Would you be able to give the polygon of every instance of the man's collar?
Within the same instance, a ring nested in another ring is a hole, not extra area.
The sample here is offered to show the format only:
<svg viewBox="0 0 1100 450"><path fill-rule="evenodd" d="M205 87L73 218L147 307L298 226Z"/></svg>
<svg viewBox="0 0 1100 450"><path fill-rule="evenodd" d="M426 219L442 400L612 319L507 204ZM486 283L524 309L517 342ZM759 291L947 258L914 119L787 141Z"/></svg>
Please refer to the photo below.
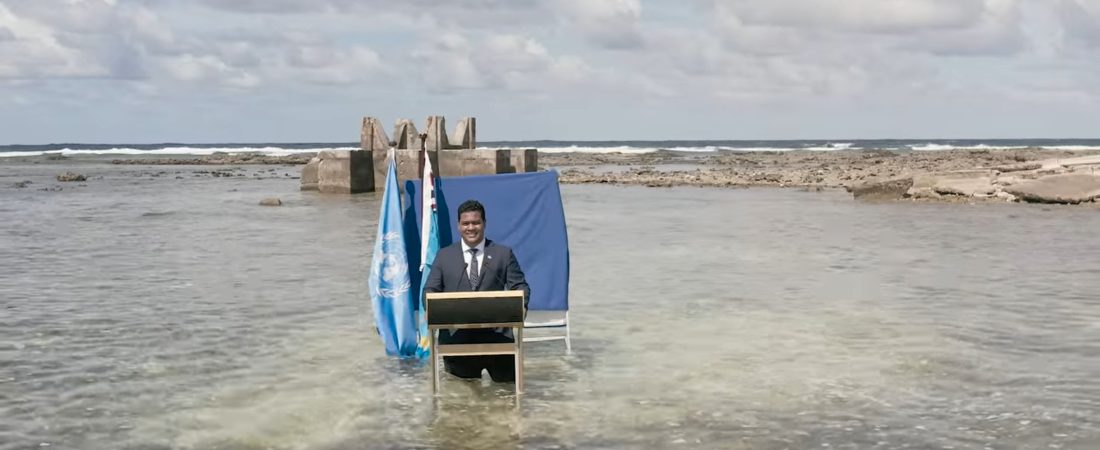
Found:
<svg viewBox="0 0 1100 450"><path fill-rule="evenodd" d="M468 252L472 248L476 248L480 254L484 254L484 250L486 243L487 239L483 238L479 244L475 247L468 246L464 240L460 240L463 252Z"/></svg>

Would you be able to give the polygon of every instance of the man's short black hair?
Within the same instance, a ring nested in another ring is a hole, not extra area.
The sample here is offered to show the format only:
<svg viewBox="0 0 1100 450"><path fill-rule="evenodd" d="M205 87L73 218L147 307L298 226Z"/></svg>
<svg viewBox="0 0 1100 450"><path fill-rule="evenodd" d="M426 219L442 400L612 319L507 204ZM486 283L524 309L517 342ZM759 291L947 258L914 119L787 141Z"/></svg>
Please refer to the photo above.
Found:
<svg viewBox="0 0 1100 450"><path fill-rule="evenodd" d="M458 213L459 219L463 213L468 212L473 212L475 211L481 214L482 221L487 221L484 207L481 203L476 200L470 200L463 202L458 208Z"/></svg>

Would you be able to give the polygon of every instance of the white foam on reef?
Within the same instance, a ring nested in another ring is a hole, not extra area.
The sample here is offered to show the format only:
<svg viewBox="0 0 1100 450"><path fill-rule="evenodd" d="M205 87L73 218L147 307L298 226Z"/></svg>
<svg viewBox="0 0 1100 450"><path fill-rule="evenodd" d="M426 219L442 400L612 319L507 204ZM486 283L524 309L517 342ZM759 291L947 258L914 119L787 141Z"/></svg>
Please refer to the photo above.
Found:
<svg viewBox="0 0 1100 450"><path fill-rule="evenodd" d="M45 155L77 156L82 155L157 155L161 156L182 155L204 156L219 153L231 154L255 153L273 156L284 156L303 153L314 153L326 150L358 150L358 147L334 147L286 148L274 146L258 147L224 147L179 146L150 149L143 149L127 147L116 147L101 149L75 148L65 148L57 150L0 152L0 158L11 157L29 157ZM722 146L647 147L623 146L586 146L580 145L533 147L544 153L608 153L641 154L664 150L705 153L723 151L752 152L773 152L802 150L815 151L857 150L866 148L852 143L839 142L805 147L744 147ZM912 144L882 149L889 150L938 151L957 150L1007 150L1031 148L1072 151L1100 150L1100 146L1077 145L1027 146L1000 146L984 144L970 145L955 145L929 142L924 144ZM478 147L479 150L513 149L518 147Z"/></svg>
<svg viewBox="0 0 1100 450"><path fill-rule="evenodd" d="M166 147L155 149L142 149L123 147L119 147L103 149L77 149L66 148L58 150L40 151L0 152L0 157L21 157L47 155L77 156L82 155L191 155L203 156L218 153L234 154L251 153L256 153L273 156L286 156L294 154L318 152L324 150L357 150L353 147L292 148L272 147L197 147L183 146L181 147Z"/></svg>
<svg viewBox="0 0 1100 450"><path fill-rule="evenodd" d="M539 152L552 153L648 153L656 151L661 149L654 147L642 147L622 146L600 147L570 145L561 147L539 147L533 146L529 148L537 148ZM477 149L485 150L512 149L518 147L480 147Z"/></svg>

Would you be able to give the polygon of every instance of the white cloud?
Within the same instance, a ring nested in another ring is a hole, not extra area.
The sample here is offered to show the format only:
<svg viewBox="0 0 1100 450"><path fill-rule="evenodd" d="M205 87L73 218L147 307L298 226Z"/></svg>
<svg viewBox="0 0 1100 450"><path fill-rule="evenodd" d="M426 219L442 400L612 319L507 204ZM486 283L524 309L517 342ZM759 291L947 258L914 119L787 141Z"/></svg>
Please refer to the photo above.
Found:
<svg viewBox="0 0 1100 450"><path fill-rule="evenodd" d="M423 67L422 74L428 87L436 91L445 91L457 89L499 89L537 94L551 91L564 85L589 81L587 75L590 71L586 63L579 58L570 56L555 56L541 43L533 38L524 36L491 34L472 40L459 33L448 33L430 38L430 42L413 51L412 56L417 67Z"/></svg>
<svg viewBox="0 0 1100 450"><path fill-rule="evenodd" d="M1068 38L1087 47L1096 48L1100 47L1100 1L1092 0L1061 0L1058 4L1058 13L1063 22Z"/></svg>
<svg viewBox="0 0 1100 450"><path fill-rule="evenodd" d="M456 89L476 89L488 87L487 82L480 69L472 59L473 50L469 41L465 36L457 33L445 33L435 37L431 42L413 51L411 55L414 62L413 67L429 68L431 69L415 71L421 75L428 89L444 92Z"/></svg>
<svg viewBox="0 0 1100 450"><path fill-rule="evenodd" d="M493 35L486 39L483 47L484 63L488 65L499 67L506 72L528 72L544 70L553 63L553 58L545 46L532 38L515 35Z"/></svg>
<svg viewBox="0 0 1100 450"><path fill-rule="evenodd" d="M81 51L67 46L60 40L57 32L51 27L34 19L19 15L0 2L0 30L4 30L4 39L0 39L0 78L16 79L25 78L60 77L64 78L77 77L100 77L107 75L107 68L98 61Z"/></svg>
<svg viewBox="0 0 1100 450"><path fill-rule="evenodd" d="M602 47L616 49L631 49L641 47L643 42L639 26L642 10L640 0L562 0L554 3L559 12L589 40Z"/></svg>
<svg viewBox="0 0 1100 450"><path fill-rule="evenodd" d="M347 48L341 48L325 45L301 46L289 49L286 59L291 69L291 77L296 77L299 73L301 78L315 84L325 84L342 85L369 81L372 76L385 71L385 67L379 55L369 48L359 46Z"/></svg>
<svg viewBox="0 0 1100 450"><path fill-rule="evenodd" d="M198 56L188 54L176 58L172 58L164 62L163 66L167 73L176 79L183 81L197 81L214 79L218 78L222 74L230 71L230 67L217 58L208 55Z"/></svg>
<svg viewBox="0 0 1100 450"><path fill-rule="evenodd" d="M294 14L312 12L323 12L331 10L343 2L334 2L319 0L315 1L305 0L200 0L201 3L210 8L215 9L243 13Z"/></svg>
<svg viewBox="0 0 1100 450"><path fill-rule="evenodd" d="M84 77L112 78L122 80L145 79L155 83L183 83L246 89L270 82L328 84L346 84L361 81L386 71L381 56L371 48L360 44L340 44L324 33L311 34L286 32L293 29L273 20L267 23L268 27L242 27L231 21L200 23L205 29L197 33L182 27L195 24L168 22L162 14L190 12L154 3L118 2L106 0L90 0L71 2L12 0L13 10L0 3L0 77L38 79ZM287 7L298 2L267 4L271 7ZM151 6L168 8L162 11L154 10ZM284 19L293 24L293 16ZM147 89L143 92L161 92Z"/></svg>
<svg viewBox="0 0 1100 450"><path fill-rule="evenodd" d="M738 16L745 24L832 30L854 32L889 33L900 33L930 29L940 29L964 27L977 21L984 9L984 0L755 0L715 0L719 9Z"/></svg>
<svg viewBox="0 0 1100 450"><path fill-rule="evenodd" d="M126 38L130 40L132 45L136 45L153 54L172 53L177 52L181 46L172 28L155 13L147 8L129 8L120 12L125 19Z"/></svg>
<svg viewBox="0 0 1100 450"><path fill-rule="evenodd" d="M1022 58L1030 44L1024 30L1020 0L913 0L901 2L892 0L810 1L778 0L719 0L714 3L713 24L718 33L703 31L677 31L653 37L652 42L662 42L661 51L671 57L683 78L680 87L695 84L709 87L720 96L739 101L769 102L820 97L857 99L889 92L899 96L945 95L952 89L966 89L990 85L988 74L949 71L953 64L946 58ZM1010 81L992 81L1007 85Z"/></svg>
<svg viewBox="0 0 1100 450"><path fill-rule="evenodd" d="M790 0L717 0L715 22L728 43L740 51L749 53L776 54L804 53L807 49L842 48L851 52L864 52L875 49L890 48L946 55L997 55L1018 52L1026 45L1020 22L1019 0L850 0L842 2L819 0L798 1Z"/></svg>
<svg viewBox="0 0 1100 450"><path fill-rule="evenodd" d="M450 0L443 2L432 0L202 0L198 2L211 10L243 14L273 16L281 15L299 17L314 15L325 15L329 20L351 17L363 27L405 27L412 26L442 28L449 27L467 28L491 26L496 29L515 27L521 28L545 22L543 18L547 11L545 3L557 0Z"/></svg>
<svg viewBox="0 0 1100 450"><path fill-rule="evenodd" d="M936 31L924 31L916 34L902 47L944 55L1009 55L1022 51L1026 46L1027 42L1021 26L1020 8L1017 0L985 0L985 8L975 22L961 28Z"/></svg>
<svg viewBox="0 0 1100 450"><path fill-rule="evenodd" d="M218 58L235 67L252 69L260 66L264 63L260 56L260 48L255 44L251 42L242 40L228 40L219 42L214 45L213 51Z"/></svg>

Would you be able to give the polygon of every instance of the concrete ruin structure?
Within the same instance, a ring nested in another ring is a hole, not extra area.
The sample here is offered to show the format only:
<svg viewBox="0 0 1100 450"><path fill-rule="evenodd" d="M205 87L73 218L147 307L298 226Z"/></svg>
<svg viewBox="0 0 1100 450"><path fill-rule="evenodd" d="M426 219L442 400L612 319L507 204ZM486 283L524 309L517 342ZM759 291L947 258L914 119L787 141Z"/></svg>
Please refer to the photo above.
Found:
<svg viewBox="0 0 1100 450"><path fill-rule="evenodd" d="M394 149L400 187L405 180L420 177L422 150L426 150L436 174L443 177L531 172L538 171L537 149L476 149L476 119L472 117L461 118L453 133L447 136L444 116L428 116L424 133L419 133L411 119L398 119L393 130L393 141L388 137L378 118L363 117L360 138L360 150L328 150L319 152L303 169L301 180L301 190L316 190L322 193L356 193L381 191L385 182L388 152Z"/></svg>

